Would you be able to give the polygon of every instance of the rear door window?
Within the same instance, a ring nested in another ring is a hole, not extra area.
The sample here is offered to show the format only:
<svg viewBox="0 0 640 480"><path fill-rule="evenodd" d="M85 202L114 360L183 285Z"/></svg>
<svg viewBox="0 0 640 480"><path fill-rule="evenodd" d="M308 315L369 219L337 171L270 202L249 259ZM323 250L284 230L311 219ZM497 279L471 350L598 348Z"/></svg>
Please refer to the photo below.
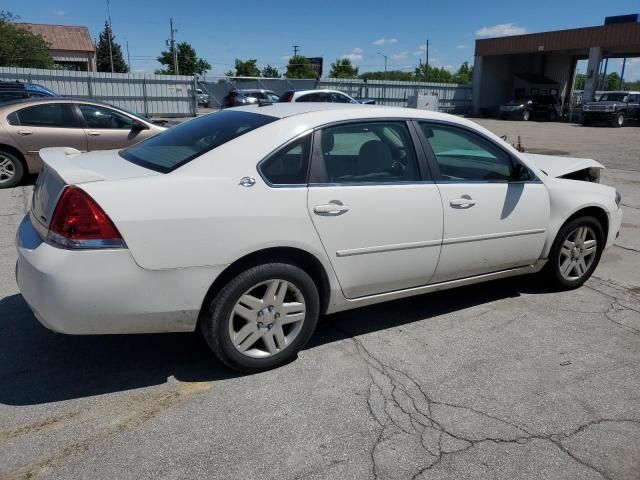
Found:
<svg viewBox="0 0 640 480"><path fill-rule="evenodd" d="M120 156L134 163L159 172L166 173L174 170L207 152L246 133L277 120L277 117L247 112L242 112L231 110L224 110L219 112L199 117L171 128L142 142L120 151Z"/></svg>
<svg viewBox="0 0 640 480"><path fill-rule="evenodd" d="M24 108L17 111L9 117L9 122L13 125L59 128L79 128L81 127L75 115L72 104L60 103L45 103L47 104L36 105Z"/></svg>
<svg viewBox="0 0 640 480"><path fill-rule="evenodd" d="M396 121L394 122L369 122L348 124L326 128L322 130L321 144L326 178L316 178L313 183L351 184L364 183L387 183L420 181L420 176L415 152L409 131L405 122Z"/></svg>

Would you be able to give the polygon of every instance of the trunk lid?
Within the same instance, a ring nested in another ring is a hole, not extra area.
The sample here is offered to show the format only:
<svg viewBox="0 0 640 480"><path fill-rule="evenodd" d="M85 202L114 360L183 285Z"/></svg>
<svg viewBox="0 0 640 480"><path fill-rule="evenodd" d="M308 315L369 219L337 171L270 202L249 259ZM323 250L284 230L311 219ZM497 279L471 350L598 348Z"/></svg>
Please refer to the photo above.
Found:
<svg viewBox="0 0 640 480"><path fill-rule="evenodd" d="M43 148L39 154L45 164L36 182L32 198L31 211L32 217L44 226L48 227L54 210L62 191L67 185L71 185L110 180L117 180L135 177L161 175L161 173L150 170L132 163L123 158L114 150L83 153L73 148L65 147Z"/></svg>

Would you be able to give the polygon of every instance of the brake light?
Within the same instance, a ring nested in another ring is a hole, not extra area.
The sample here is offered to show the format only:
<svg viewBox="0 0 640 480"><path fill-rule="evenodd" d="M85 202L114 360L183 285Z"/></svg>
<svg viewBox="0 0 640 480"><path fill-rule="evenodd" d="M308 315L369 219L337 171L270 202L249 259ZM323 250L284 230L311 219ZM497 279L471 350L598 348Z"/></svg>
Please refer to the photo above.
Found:
<svg viewBox="0 0 640 480"><path fill-rule="evenodd" d="M124 242L116 227L98 204L82 189L72 186L66 186L55 208L49 227L49 238L52 242L68 248L113 248L124 247Z"/></svg>
<svg viewBox="0 0 640 480"><path fill-rule="evenodd" d="M284 96L282 100L284 102L291 102L293 98L294 94L294 92L285 92Z"/></svg>

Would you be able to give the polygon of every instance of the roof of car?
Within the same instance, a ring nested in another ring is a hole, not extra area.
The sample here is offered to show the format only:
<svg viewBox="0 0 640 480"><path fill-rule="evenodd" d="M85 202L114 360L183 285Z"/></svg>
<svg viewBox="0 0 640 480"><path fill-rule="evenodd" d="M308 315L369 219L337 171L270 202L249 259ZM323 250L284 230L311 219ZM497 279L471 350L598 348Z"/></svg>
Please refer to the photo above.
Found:
<svg viewBox="0 0 640 480"><path fill-rule="evenodd" d="M305 102L297 103L283 102L279 103L256 104L232 108L235 111L242 111L272 116L280 119L309 113L328 111L340 112L340 116L348 119L350 111L352 112L355 118L362 117L362 112L370 113L371 117L376 117L380 118L389 117L422 118L431 118L452 117L449 115L441 113L408 108L377 105L311 102Z"/></svg>
<svg viewBox="0 0 640 480"><path fill-rule="evenodd" d="M87 98L80 97L60 96L55 97L50 97L28 98L10 101L0 104L0 109L8 106L33 104L54 103L63 103L68 102L72 103L79 102L83 102L117 108L116 106L103 102Z"/></svg>

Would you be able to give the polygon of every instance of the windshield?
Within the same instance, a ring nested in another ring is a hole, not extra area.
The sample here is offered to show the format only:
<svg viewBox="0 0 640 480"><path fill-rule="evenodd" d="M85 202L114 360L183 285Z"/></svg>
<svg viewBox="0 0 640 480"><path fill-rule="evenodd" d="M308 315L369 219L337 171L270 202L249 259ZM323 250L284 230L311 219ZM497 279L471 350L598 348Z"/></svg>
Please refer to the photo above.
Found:
<svg viewBox="0 0 640 480"><path fill-rule="evenodd" d="M600 97L600 101L626 101L627 94L625 93L605 93Z"/></svg>
<svg viewBox="0 0 640 480"><path fill-rule="evenodd" d="M197 157L225 143L250 131L277 120L276 117L253 113L225 110L220 112L200 117L171 128L162 133L123 150L119 152L120 156L133 163L163 173L167 173L176 169Z"/></svg>

